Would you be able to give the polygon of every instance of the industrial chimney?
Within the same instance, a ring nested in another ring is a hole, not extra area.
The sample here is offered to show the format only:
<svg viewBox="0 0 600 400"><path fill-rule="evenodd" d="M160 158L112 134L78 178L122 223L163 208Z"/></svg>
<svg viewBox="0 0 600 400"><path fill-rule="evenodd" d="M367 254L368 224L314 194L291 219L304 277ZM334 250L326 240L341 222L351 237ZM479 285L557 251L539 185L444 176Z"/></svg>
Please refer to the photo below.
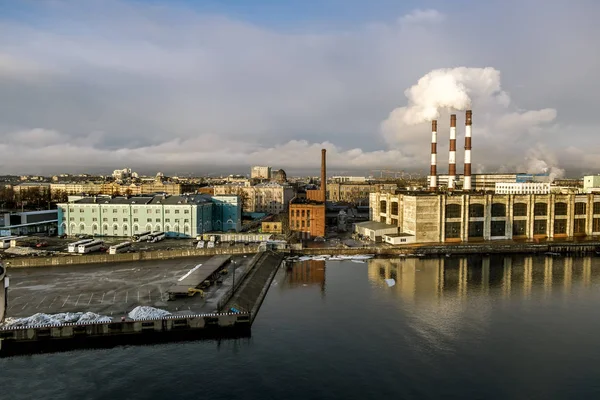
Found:
<svg viewBox="0 0 600 400"><path fill-rule="evenodd" d="M327 184L326 179L326 149L322 149L321 173L321 197L323 202L327 201L326 200L326 188Z"/></svg>
<svg viewBox="0 0 600 400"><path fill-rule="evenodd" d="M433 191L437 190L437 120L432 120L432 129L431 152L431 156L430 177L430 181L429 188Z"/></svg>
<svg viewBox="0 0 600 400"><path fill-rule="evenodd" d="M455 189L456 173L456 115L453 113L450 117L450 128L449 151L449 164L448 189L450 190Z"/></svg>
<svg viewBox="0 0 600 400"><path fill-rule="evenodd" d="M472 190L471 164L471 133L472 117L472 113L471 109L466 111L465 128L465 145L464 168L464 179L463 190Z"/></svg>

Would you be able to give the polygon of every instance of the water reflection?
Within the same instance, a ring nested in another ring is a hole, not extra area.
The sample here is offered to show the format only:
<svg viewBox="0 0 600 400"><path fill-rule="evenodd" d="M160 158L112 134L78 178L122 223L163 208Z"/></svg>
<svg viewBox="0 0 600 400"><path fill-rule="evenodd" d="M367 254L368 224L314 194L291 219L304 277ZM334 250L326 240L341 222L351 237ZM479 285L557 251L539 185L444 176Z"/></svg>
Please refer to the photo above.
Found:
<svg viewBox="0 0 600 400"><path fill-rule="evenodd" d="M368 268L369 281L378 285L386 285L385 279L395 279L396 285L392 289L405 301L412 302L422 299L439 299L449 295L462 299L472 295L488 295L490 291L499 292L503 298L519 295L526 299L539 292L547 297L557 290L569 294L574 286L588 287L600 280L600 272L598 268L592 269L592 264L600 264L596 257L574 257L518 256L511 257L487 256L481 257L422 259L411 258L393 259L374 259L369 261Z"/></svg>
<svg viewBox="0 0 600 400"><path fill-rule="evenodd" d="M323 294L325 293L326 271L326 261L312 260L303 262L290 264L289 263L287 268L284 283L282 286L283 289L288 288L292 288L308 286L319 286Z"/></svg>

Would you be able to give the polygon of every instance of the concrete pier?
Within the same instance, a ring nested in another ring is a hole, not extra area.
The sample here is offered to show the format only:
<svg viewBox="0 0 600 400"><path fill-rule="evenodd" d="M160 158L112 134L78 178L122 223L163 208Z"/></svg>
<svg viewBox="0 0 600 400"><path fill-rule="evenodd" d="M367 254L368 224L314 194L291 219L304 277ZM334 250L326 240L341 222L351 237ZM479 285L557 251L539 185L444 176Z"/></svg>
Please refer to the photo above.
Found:
<svg viewBox="0 0 600 400"><path fill-rule="evenodd" d="M66 324L0 328L0 356L16 354L31 351L55 351L59 349L69 349L69 342L76 346L116 345L127 342L140 343L191 338L245 337L249 335L251 325L270 284L268 277L277 270L284 256L270 252L257 254L253 257L235 256L227 266L228 271L221 283L206 290L206 296L187 296L168 301L167 289L196 265L207 260L200 258L128 263L99 264L88 266L75 266L11 269L12 281L8 296L7 317L27 317L37 313L54 314L64 312L92 312L113 317L113 321L109 323ZM138 305L146 305L169 311L173 314L164 318L144 320L130 320L126 314ZM239 295L235 288L241 291L249 302L246 308L233 311L229 310L230 297ZM259 285L258 297L246 294L257 290Z"/></svg>

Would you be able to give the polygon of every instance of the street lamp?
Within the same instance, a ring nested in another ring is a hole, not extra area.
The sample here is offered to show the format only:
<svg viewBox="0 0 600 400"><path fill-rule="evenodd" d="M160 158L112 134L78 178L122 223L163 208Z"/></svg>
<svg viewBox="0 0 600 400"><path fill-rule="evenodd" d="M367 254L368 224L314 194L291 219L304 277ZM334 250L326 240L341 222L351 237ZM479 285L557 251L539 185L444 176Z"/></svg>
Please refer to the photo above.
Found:
<svg viewBox="0 0 600 400"><path fill-rule="evenodd" d="M232 261L233 265L233 278L232 293L232 297L235 291L235 277L236 261L234 260Z"/></svg>

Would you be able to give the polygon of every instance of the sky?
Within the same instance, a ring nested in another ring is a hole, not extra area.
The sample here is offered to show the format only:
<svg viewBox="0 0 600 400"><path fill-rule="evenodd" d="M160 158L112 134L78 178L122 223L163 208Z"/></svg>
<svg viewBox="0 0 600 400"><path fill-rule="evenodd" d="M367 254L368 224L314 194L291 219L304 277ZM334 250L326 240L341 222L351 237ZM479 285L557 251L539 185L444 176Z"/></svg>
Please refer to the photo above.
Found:
<svg viewBox="0 0 600 400"><path fill-rule="evenodd" d="M248 173L250 165L269 165L287 170L288 174L317 172L322 148L327 148L329 174L371 173L380 169L428 173L432 118L438 119L438 172L446 172L450 113L458 114L458 171L463 171L464 109L473 109L473 169L477 172L540 172L547 168L569 176L600 172L600 78L600 55L596 42L600 29L595 19L600 13L600 2L590 0L416 1L369 0L252 0L207 1L179 0L0 0L0 174L52 174L62 172L107 172L126 167L149 173L185 174Z"/></svg>

